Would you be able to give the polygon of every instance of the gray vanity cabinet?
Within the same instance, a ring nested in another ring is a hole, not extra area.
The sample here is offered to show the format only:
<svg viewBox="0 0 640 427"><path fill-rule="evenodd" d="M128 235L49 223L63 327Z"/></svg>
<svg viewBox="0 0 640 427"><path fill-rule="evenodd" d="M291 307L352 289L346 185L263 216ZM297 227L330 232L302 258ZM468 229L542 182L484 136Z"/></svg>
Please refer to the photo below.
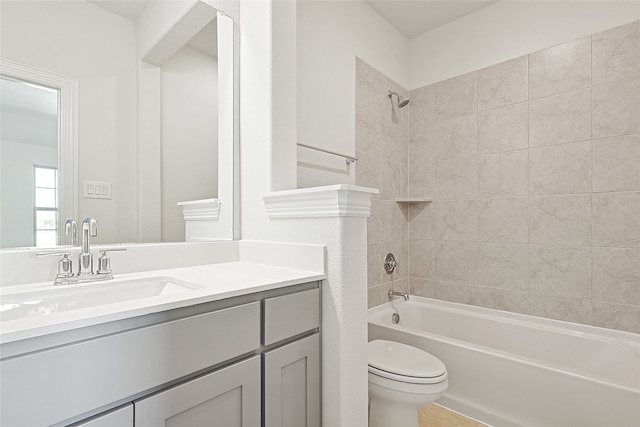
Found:
<svg viewBox="0 0 640 427"><path fill-rule="evenodd" d="M260 356L255 356L249 359L148 397L135 402L135 427L192 426L259 427L261 422L260 402L261 398L260 369Z"/></svg>
<svg viewBox="0 0 640 427"><path fill-rule="evenodd" d="M275 289L81 329L64 332L55 337L45 337L11 345L3 344L0 349L0 426L69 425L87 427L115 427L206 426L243 427L274 426L311 427L320 425L320 285L316 282Z"/></svg>

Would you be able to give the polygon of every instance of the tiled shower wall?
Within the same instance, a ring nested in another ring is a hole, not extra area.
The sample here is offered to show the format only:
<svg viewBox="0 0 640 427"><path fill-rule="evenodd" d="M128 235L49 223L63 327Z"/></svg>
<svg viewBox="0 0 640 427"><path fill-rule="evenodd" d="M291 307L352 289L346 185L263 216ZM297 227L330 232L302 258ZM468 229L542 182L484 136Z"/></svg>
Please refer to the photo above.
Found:
<svg viewBox="0 0 640 427"><path fill-rule="evenodd" d="M387 300L386 293L392 287L396 290L409 291L408 268L408 205L396 203L395 199L407 197L408 173L408 107L398 109L395 95L391 101L388 94L389 89L407 98L407 91L385 76L359 59L356 60L356 155L359 159L357 165L356 184L379 189L379 194L372 199L371 216L368 221L368 296L369 306L375 306ZM395 255L399 263L395 272L390 275L385 272L383 266L383 257L390 252Z"/></svg>
<svg viewBox="0 0 640 427"><path fill-rule="evenodd" d="M410 92L408 139L408 197L434 197L434 203L397 204L396 210L382 205L388 193L382 192L372 223L398 229L398 241L406 243L404 225L392 225L388 222L406 215L408 250L398 285L404 286L407 275L412 294L640 333L640 22L636 22L417 89ZM370 256L380 260L385 242L380 232L380 255L370 239ZM387 171L384 154L379 155L381 184ZM384 291L384 279L369 281ZM376 292L370 292L370 305L376 305ZM357 116L357 129L367 125Z"/></svg>

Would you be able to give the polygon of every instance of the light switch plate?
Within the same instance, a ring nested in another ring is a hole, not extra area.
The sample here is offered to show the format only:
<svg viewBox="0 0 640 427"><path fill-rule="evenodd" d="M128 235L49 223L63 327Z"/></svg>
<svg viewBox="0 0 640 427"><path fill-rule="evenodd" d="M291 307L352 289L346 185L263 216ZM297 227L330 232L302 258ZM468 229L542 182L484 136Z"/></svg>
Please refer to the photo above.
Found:
<svg viewBox="0 0 640 427"><path fill-rule="evenodd" d="M85 198L112 199L111 183L109 182L87 181L83 181L83 197Z"/></svg>

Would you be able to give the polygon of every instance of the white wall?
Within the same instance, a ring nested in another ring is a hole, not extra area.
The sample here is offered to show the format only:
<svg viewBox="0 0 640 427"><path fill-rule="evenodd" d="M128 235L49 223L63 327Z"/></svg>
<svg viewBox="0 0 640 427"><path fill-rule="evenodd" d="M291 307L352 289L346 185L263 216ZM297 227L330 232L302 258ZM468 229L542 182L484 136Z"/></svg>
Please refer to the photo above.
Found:
<svg viewBox="0 0 640 427"><path fill-rule="evenodd" d="M99 222L99 236L97 242L131 241L136 227L136 68L134 23L87 2L30 2L2 2L1 26L2 34L0 49L2 57L79 79L79 120L78 127L79 149L79 180L111 181L113 196L112 200L79 199L79 217L94 216Z"/></svg>
<svg viewBox="0 0 640 427"><path fill-rule="evenodd" d="M540 50L552 46L624 24L640 18L640 2L636 1L502 1L413 38L409 42L409 89L414 89ZM377 67L383 74L384 69Z"/></svg>
<svg viewBox="0 0 640 427"><path fill-rule="evenodd" d="M298 108L297 129L299 142L350 155L355 155L355 56L360 58L404 87L409 84L408 71L409 52L407 39L363 1L307 1L297 2L297 104ZM354 167L347 168L344 159L298 148L298 188L337 183L355 183Z"/></svg>
<svg viewBox="0 0 640 427"><path fill-rule="evenodd" d="M161 68L162 118L162 165L161 169L162 227L162 241L185 241L185 226L181 207L177 206L176 202L212 198L218 196L218 171L216 166L218 161L218 63L216 59L201 53L189 47L184 47L168 60Z"/></svg>

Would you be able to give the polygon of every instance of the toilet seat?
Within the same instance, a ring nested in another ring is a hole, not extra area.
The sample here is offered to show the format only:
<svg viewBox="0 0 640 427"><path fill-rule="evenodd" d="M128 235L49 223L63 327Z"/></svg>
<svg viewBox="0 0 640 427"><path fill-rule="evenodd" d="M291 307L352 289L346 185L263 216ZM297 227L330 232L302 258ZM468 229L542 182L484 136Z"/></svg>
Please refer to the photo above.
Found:
<svg viewBox="0 0 640 427"><path fill-rule="evenodd" d="M442 382L446 380L447 376L446 372L440 376L434 377L414 377L401 375L394 373L378 369L369 365L368 372L373 375L383 378L395 381L411 384L434 384Z"/></svg>
<svg viewBox="0 0 640 427"><path fill-rule="evenodd" d="M384 340L375 340L368 343L368 372L374 375L396 381L414 384L433 384L445 381L447 377L447 372L444 363L426 351L401 343Z"/></svg>

